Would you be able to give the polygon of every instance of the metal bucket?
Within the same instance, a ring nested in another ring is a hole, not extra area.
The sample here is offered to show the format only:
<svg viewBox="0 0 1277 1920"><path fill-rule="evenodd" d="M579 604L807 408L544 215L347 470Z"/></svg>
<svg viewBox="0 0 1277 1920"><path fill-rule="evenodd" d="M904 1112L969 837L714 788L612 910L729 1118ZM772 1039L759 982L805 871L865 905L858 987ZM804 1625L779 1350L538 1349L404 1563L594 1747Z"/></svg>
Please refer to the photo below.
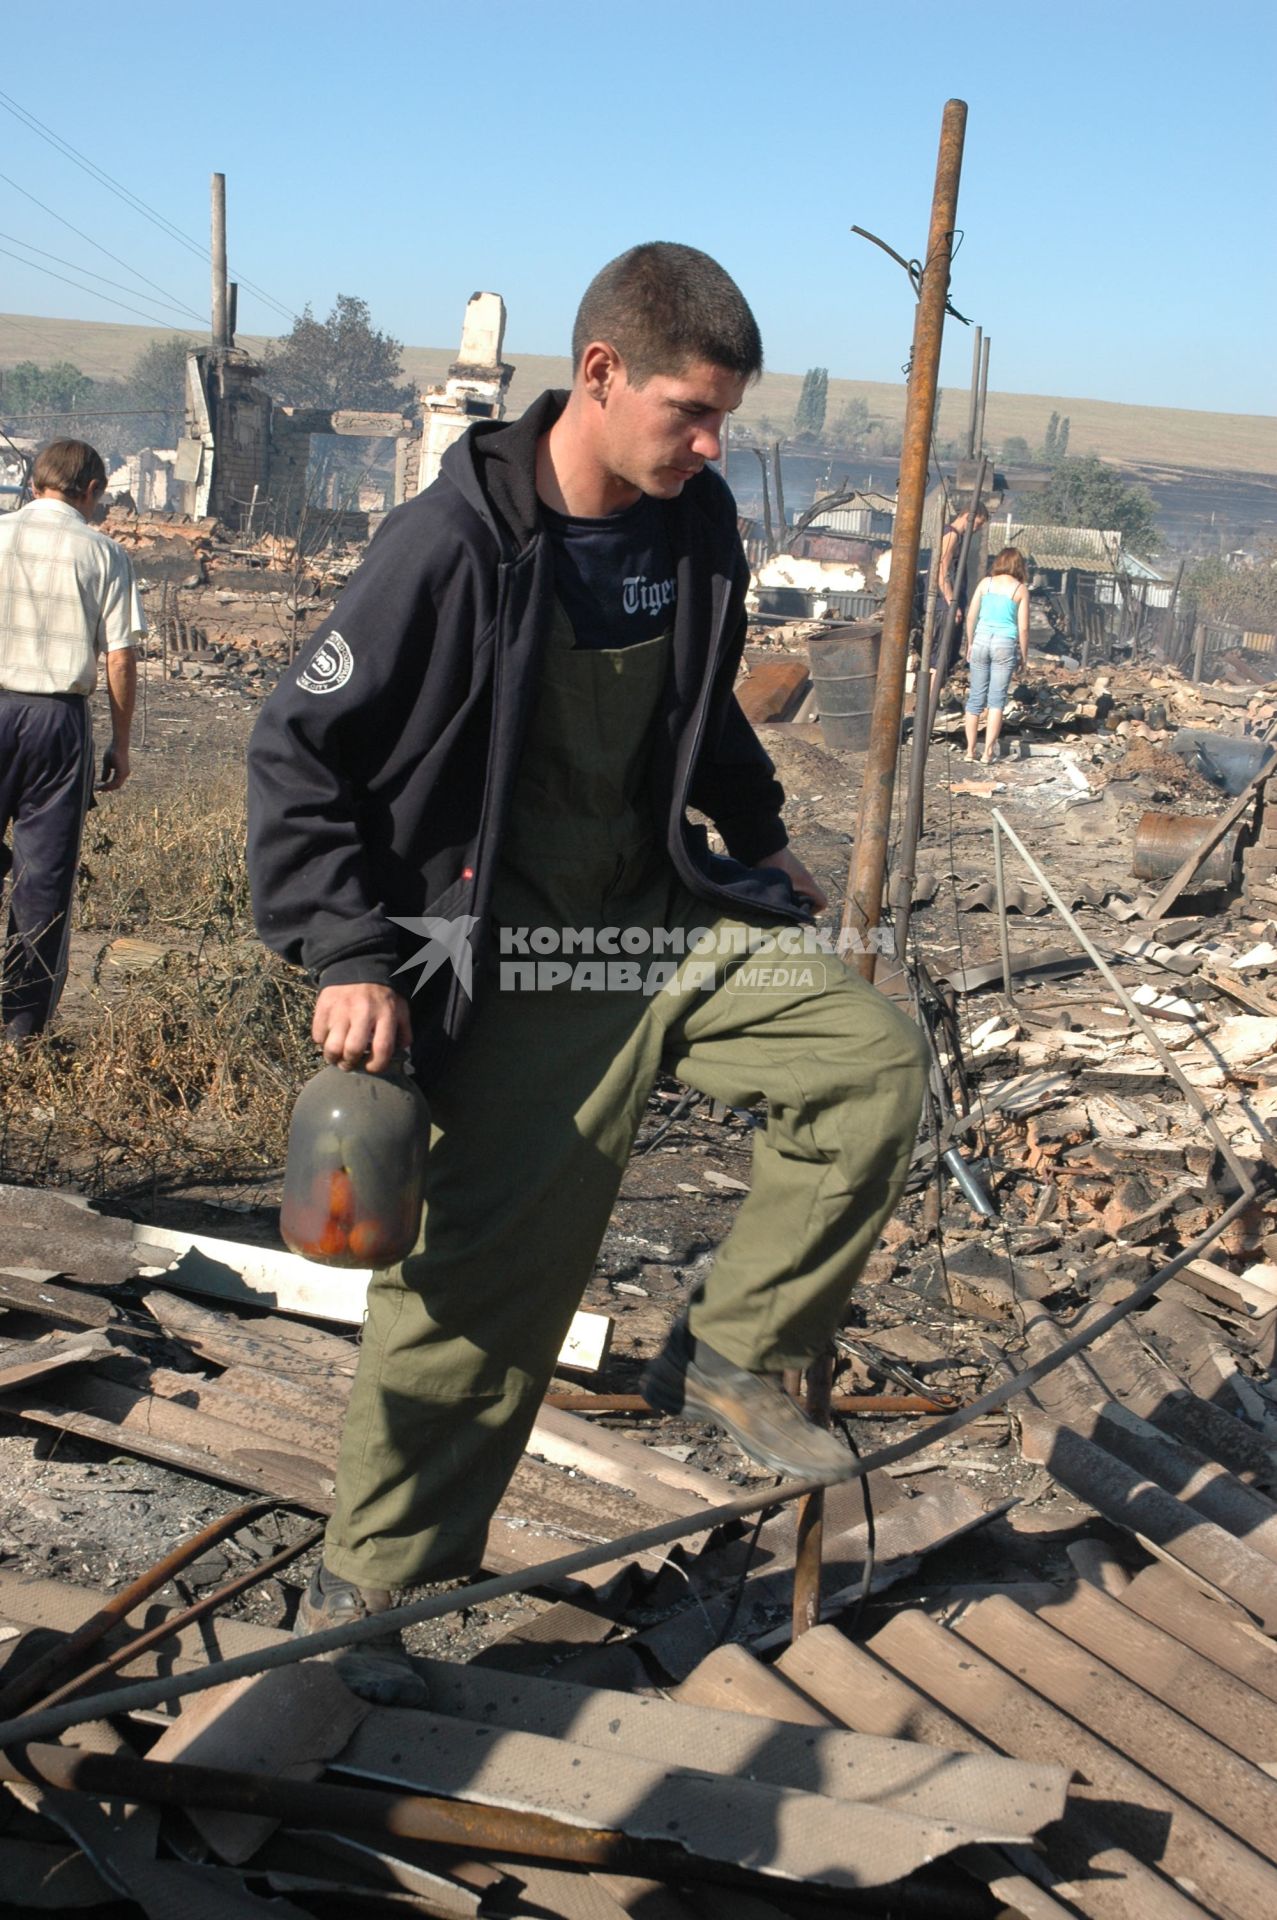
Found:
<svg viewBox="0 0 1277 1920"><path fill-rule="evenodd" d="M839 627L808 641L809 658L823 741L830 748L865 750L869 745L882 631L880 623L863 622Z"/></svg>
<svg viewBox="0 0 1277 1920"><path fill-rule="evenodd" d="M1156 811L1146 811L1137 825L1134 842L1132 872L1135 877L1147 880L1163 880L1169 878L1215 826L1218 817L1174 815ZM1232 885L1241 826L1233 826L1205 859L1185 888L1185 892L1203 891Z"/></svg>

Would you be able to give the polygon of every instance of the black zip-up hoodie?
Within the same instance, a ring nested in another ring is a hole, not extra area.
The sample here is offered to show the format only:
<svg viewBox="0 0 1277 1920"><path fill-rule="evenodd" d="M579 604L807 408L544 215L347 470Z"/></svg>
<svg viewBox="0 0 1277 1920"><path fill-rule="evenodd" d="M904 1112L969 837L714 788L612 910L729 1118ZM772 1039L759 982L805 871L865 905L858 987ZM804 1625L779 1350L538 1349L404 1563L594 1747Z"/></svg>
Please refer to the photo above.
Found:
<svg viewBox="0 0 1277 1920"><path fill-rule="evenodd" d="M258 931L267 944L326 984L391 981L423 941L396 918L472 918L469 941L478 961L485 947L494 875L552 610L555 571L535 492L535 448L564 406L566 395L547 392L514 424L479 422L446 453L437 483L390 514L312 645L265 702L249 747L249 869ZM807 917L781 870L754 867L787 843L775 770L732 694L745 634L744 595L748 580L731 494L714 470L704 469L664 509L678 577L671 671L653 750L654 789L667 820L667 848L678 876L698 897L751 918L801 920ZM414 993L406 975L414 1028L414 1062L423 1081L433 1078L467 1021L471 1002L452 966L443 965ZM689 804L715 822L731 857L716 856L685 813Z"/></svg>

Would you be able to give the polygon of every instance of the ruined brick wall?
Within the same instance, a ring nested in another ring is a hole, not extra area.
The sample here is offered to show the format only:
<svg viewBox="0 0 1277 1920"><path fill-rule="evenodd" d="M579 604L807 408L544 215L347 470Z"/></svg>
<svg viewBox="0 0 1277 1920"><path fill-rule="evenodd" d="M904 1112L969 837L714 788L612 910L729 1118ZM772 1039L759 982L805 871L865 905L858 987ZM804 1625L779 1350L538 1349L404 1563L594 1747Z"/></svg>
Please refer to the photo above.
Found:
<svg viewBox="0 0 1277 1920"><path fill-rule="evenodd" d="M271 460L271 398L255 379L261 368L246 359L241 364L228 358L215 369L216 411L214 422L215 456L210 511L226 524L237 527L245 522L256 488L259 505L268 492Z"/></svg>

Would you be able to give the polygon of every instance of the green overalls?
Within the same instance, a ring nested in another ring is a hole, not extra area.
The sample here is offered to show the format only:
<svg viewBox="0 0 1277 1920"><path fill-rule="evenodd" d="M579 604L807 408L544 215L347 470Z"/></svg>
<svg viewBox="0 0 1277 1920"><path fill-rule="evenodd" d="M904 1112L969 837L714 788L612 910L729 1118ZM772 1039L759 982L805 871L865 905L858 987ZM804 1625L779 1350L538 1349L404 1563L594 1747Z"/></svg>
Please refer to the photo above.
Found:
<svg viewBox="0 0 1277 1920"><path fill-rule="evenodd" d="M737 953L715 957L712 989L679 990L687 969L662 991L503 988L496 956L468 1032L431 1097L433 1128L422 1239L401 1266L373 1275L360 1361L345 1425L325 1564L359 1586L387 1588L460 1574L480 1565L488 1522L517 1464L597 1254L653 1081L662 1069L726 1105L766 1104L768 1124L755 1135L752 1188L688 1315L695 1335L751 1370L801 1366L823 1348L903 1186L924 1084L920 1037L910 1021L831 954L776 980ZM648 757L669 663L670 636L615 649L579 649L561 612L549 641L494 899L498 930L745 928L691 895L674 875L648 781Z"/></svg>

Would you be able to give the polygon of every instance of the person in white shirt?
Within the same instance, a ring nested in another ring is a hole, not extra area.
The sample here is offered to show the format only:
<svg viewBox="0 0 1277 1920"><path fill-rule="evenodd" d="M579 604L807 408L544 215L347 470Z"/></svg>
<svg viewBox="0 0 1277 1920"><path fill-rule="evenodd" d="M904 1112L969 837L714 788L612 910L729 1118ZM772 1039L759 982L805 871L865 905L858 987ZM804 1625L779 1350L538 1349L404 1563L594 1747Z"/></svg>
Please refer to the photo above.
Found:
<svg viewBox="0 0 1277 1920"><path fill-rule="evenodd" d="M70 908L84 819L92 795L94 756L88 699L97 684L99 656L104 653L112 736L104 755L100 791L117 792L130 775L129 746L136 685L136 645L146 628L128 555L92 525L99 512L107 477L101 455L81 440L52 441L35 460L32 502L0 519L0 885L9 876L8 923L0 972L0 1019L5 1039L21 1042L43 1031L54 1013L65 980Z"/></svg>

